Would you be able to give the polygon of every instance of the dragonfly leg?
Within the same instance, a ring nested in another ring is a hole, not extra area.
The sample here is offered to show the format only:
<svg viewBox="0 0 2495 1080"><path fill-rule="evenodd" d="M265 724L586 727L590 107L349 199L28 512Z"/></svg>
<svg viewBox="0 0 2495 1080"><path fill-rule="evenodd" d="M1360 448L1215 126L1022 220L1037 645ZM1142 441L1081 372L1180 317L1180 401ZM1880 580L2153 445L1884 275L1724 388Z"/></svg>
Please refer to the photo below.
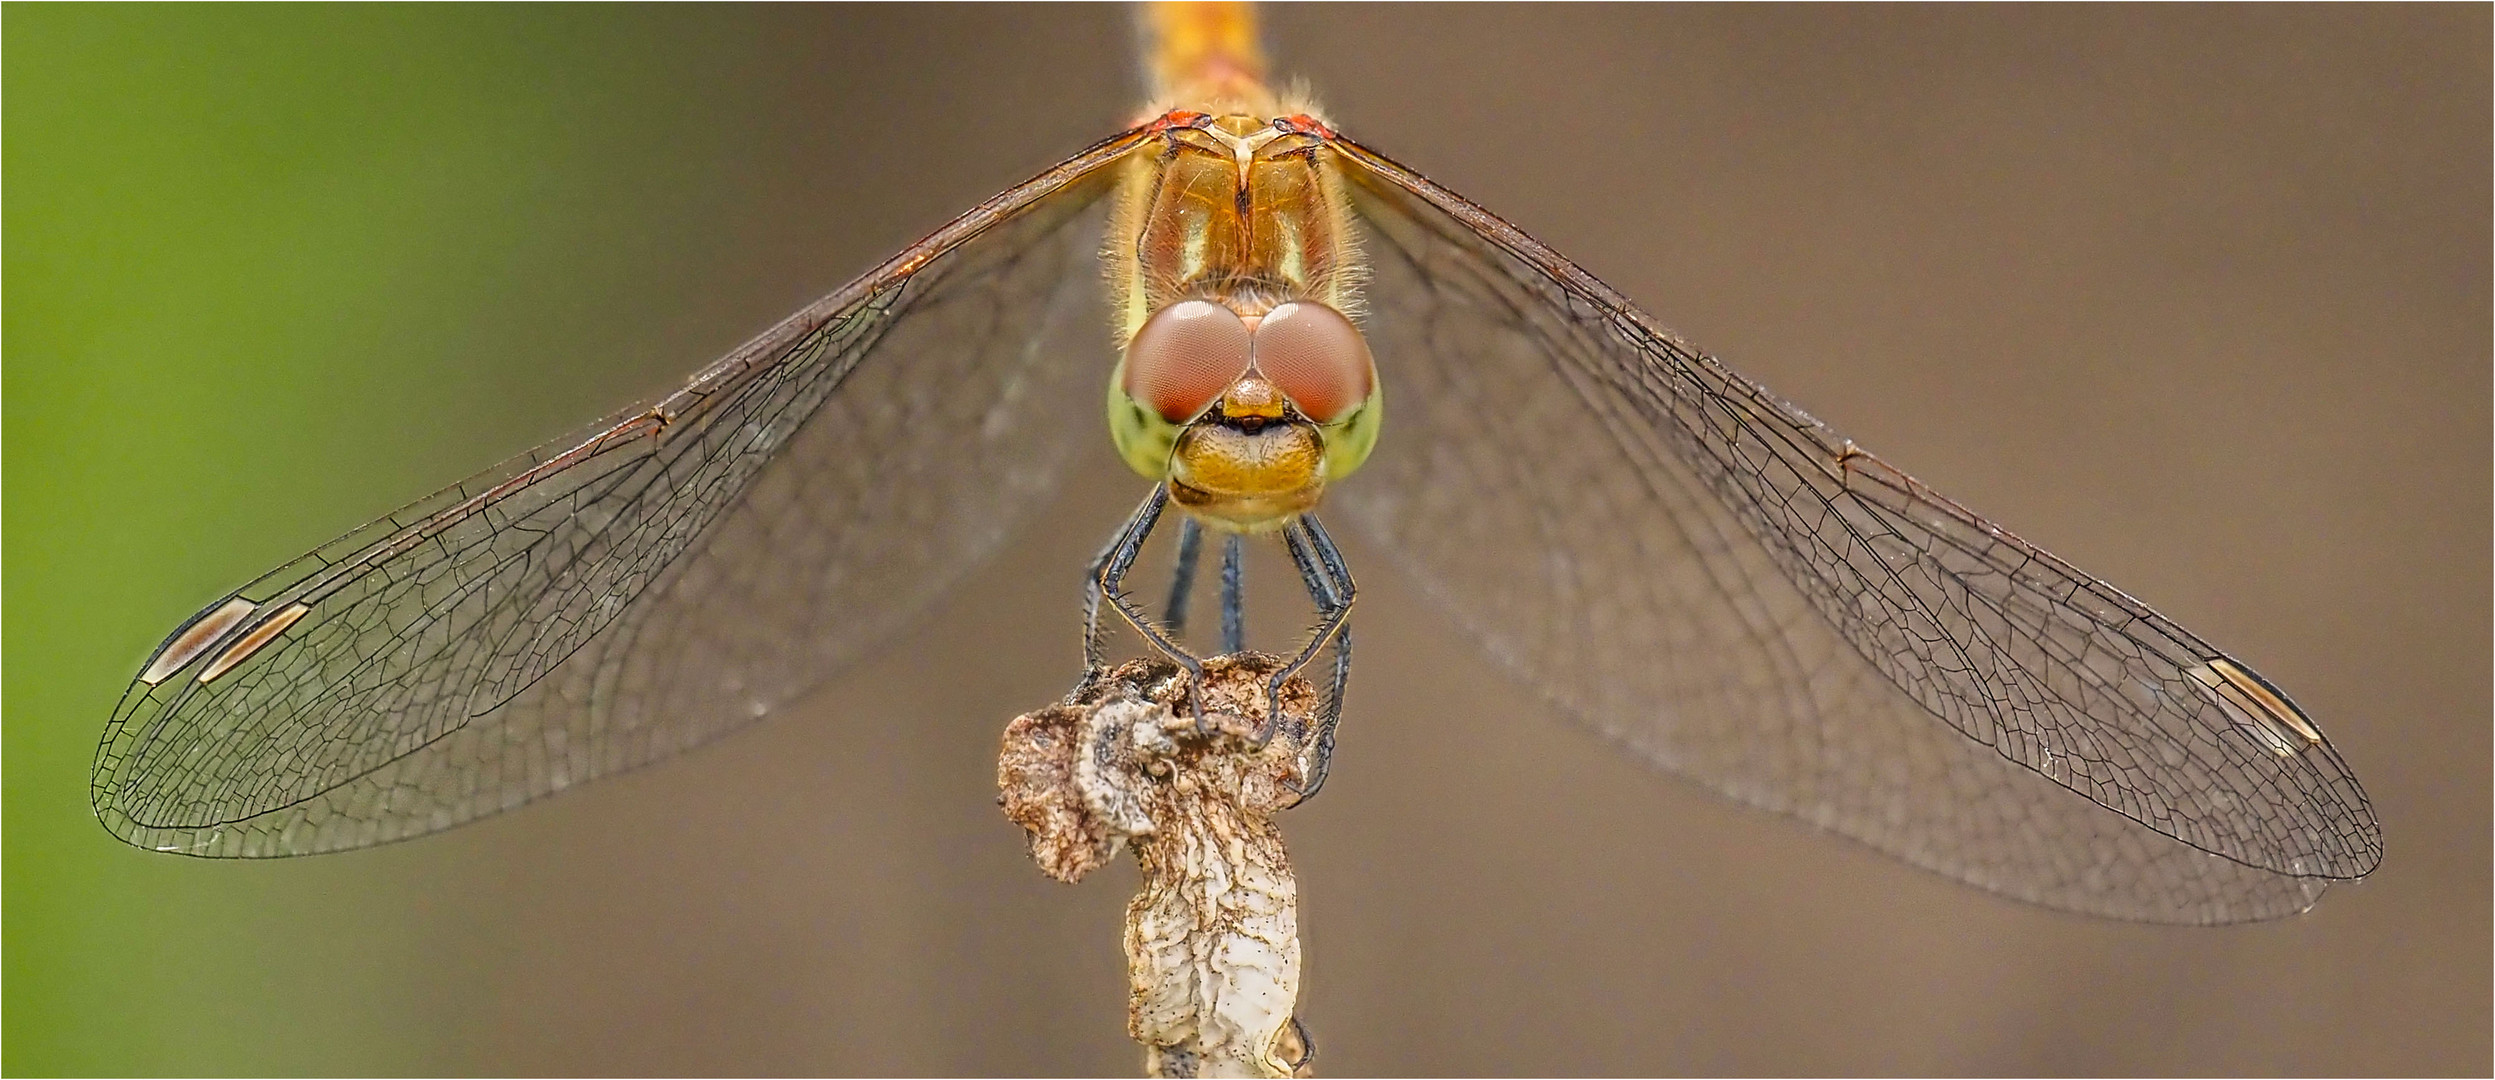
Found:
<svg viewBox="0 0 2495 1080"><path fill-rule="evenodd" d="M1167 505L1167 489L1157 484L1092 565L1085 582L1086 674L1078 689L1088 687L1106 667L1098 609L1104 599L1153 647L1187 670L1192 684L1190 697L1199 729L1205 726L1202 710L1202 660L1185 649L1124 594L1125 578Z"/></svg>
<svg viewBox="0 0 2495 1080"><path fill-rule="evenodd" d="M1294 806L1313 797L1322 786L1328 776L1351 663L1351 628L1347 621L1335 638L1330 692L1320 716L1304 782Z"/></svg>
<svg viewBox="0 0 2495 1080"><path fill-rule="evenodd" d="M1313 1039L1297 1016L1293 1015L1288 1022L1293 1035L1298 1042L1299 1052L1295 1060L1283 1062L1292 1068L1295 1074L1299 1073L1312 1063L1316 1055L1316 1047Z"/></svg>
<svg viewBox="0 0 2495 1080"><path fill-rule="evenodd" d="M1318 609L1319 620L1299 654L1274 675L1271 682L1275 688L1306 665L1346 626L1357 589L1333 542L1313 514L1303 514L1283 529L1284 539Z"/></svg>
<svg viewBox="0 0 2495 1080"><path fill-rule="evenodd" d="M1164 624L1173 637L1183 635L1188 613L1202 539L1202 526L1193 517L1182 519L1177 545L1171 592L1165 610Z"/></svg>
<svg viewBox="0 0 2495 1080"><path fill-rule="evenodd" d="M1268 685L1269 700L1278 714L1281 684L1313 659L1318 649L1331 643L1333 652L1331 685L1307 740L1310 765L1299 802L1313 796L1327 774L1349 673L1351 653L1349 613L1356 588L1332 541L1312 515L1303 515L1301 519L1285 526L1282 536L1314 604L1319 608L1320 621L1300 655L1274 675Z"/></svg>
<svg viewBox="0 0 2495 1080"><path fill-rule="evenodd" d="M1088 566L1085 576L1083 598L1085 634L1084 639L1084 672L1078 683L1067 695L1065 700L1071 703L1092 687L1106 668L1099 614L1102 591L1099 581L1105 569L1125 540L1132 523L1131 517L1129 523L1121 527Z"/></svg>
<svg viewBox="0 0 2495 1080"><path fill-rule="evenodd" d="M1244 650L1243 539L1237 532L1225 535L1221 584L1221 652L1226 655Z"/></svg>

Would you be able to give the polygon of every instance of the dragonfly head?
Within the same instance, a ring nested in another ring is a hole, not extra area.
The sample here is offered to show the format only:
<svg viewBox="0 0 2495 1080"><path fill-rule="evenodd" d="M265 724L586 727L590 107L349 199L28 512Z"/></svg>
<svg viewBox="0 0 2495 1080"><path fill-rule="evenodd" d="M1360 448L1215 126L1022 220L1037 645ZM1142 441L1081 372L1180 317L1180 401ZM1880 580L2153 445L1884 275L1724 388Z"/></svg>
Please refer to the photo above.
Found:
<svg viewBox="0 0 2495 1080"><path fill-rule="evenodd" d="M1109 419L1120 453L1140 474L1169 482L1172 498L1189 511L1218 525L1253 530L1276 526L1314 506L1325 484L1359 467L1374 444L1380 402L1374 367L1364 339L1351 320L1321 302L1297 301L1275 305L1192 299L1169 305L1149 318L1130 340L1110 389Z"/></svg>

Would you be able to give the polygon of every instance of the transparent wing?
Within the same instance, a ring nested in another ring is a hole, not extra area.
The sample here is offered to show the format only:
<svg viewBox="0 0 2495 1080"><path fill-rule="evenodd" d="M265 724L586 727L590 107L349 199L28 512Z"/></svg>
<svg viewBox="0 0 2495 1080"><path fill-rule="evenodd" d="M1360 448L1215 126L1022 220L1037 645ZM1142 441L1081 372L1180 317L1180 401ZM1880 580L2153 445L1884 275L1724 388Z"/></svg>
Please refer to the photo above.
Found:
<svg viewBox="0 0 2495 1080"><path fill-rule="evenodd" d="M1132 132L1111 139L986 204L694 377L684 389L507 463L339 539L238 590L172 635L116 708L92 770L92 804L109 830L137 846L207 856L281 856L359 847L438 830L682 750L760 717L847 663L979 560L1050 485L1068 446L1107 366L1094 257L1103 166L1136 142Z"/></svg>
<svg viewBox="0 0 2495 1080"><path fill-rule="evenodd" d="M1669 336L1610 289L1502 221L1391 161L1343 141L1372 270L1366 326L1390 399L1386 432L1370 465L1329 498L1421 579L1501 661L1563 709L1652 761L1749 803L1793 814L1936 872L2032 903L2121 918L2210 924L2272 917L2308 908L2330 880L2363 876L2380 860L2380 830L2363 792L2336 752L2275 687L2146 606L1921 487L1776 396Z"/></svg>

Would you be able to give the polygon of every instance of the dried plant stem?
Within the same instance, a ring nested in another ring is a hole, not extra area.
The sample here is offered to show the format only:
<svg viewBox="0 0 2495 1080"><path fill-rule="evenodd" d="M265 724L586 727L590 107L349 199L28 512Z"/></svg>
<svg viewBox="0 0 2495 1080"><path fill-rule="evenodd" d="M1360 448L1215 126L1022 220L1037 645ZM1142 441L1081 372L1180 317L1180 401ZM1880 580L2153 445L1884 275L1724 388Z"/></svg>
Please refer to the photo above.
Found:
<svg viewBox="0 0 2495 1080"><path fill-rule="evenodd" d="M1252 652L1208 660L1203 679L1204 725L1194 720L1189 679L1167 661L1136 661L1112 670L1077 698L1017 718L1007 727L999 767L1000 801L1008 817L1028 830L1033 858L1049 876L1071 883L1131 845L1142 872L1143 888L1128 908L1124 937L1130 980L1129 1033L1146 1048L1150 1076L1309 1076L1310 1047L1294 1016L1300 976L1295 882L1274 814L1296 802L1305 771L1303 744L1317 695L1302 679L1284 683L1280 719L1267 730L1264 686L1280 659Z"/></svg>

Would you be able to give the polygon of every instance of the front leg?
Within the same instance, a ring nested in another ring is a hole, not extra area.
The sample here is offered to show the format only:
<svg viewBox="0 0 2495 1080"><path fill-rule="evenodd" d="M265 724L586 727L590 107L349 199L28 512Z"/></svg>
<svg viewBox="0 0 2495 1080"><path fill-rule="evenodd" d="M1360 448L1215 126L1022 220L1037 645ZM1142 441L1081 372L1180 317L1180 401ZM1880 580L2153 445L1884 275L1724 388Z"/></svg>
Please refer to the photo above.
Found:
<svg viewBox="0 0 2495 1080"><path fill-rule="evenodd" d="M1189 672L1191 683L1190 697L1199 729L1205 727L1202 711L1202 660L1179 643L1126 595L1124 585L1128 573L1167 506L1168 496L1165 488L1157 484L1090 567L1085 584L1085 675L1076 692L1089 688L1106 668L1104 638L1098 614L1103 598L1153 647Z"/></svg>
<svg viewBox="0 0 2495 1080"><path fill-rule="evenodd" d="M1307 744L1312 756L1301 801L1313 795L1327 774L1350 665L1350 630L1348 619L1356 588L1338 550L1313 515L1305 515L1284 528L1283 539L1321 618L1300 655L1273 674L1268 684L1269 701L1279 704L1281 684L1312 660L1319 649L1331 642L1334 652L1331 688Z"/></svg>
<svg viewBox="0 0 2495 1080"><path fill-rule="evenodd" d="M1317 726L1307 744L1307 763L1297 798L1290 805L1296 806L1314 797L1328 776L1350 668L1352 629L1347 621L1334 638L1331 684L1329 694L1316 720Z"/></svg>

